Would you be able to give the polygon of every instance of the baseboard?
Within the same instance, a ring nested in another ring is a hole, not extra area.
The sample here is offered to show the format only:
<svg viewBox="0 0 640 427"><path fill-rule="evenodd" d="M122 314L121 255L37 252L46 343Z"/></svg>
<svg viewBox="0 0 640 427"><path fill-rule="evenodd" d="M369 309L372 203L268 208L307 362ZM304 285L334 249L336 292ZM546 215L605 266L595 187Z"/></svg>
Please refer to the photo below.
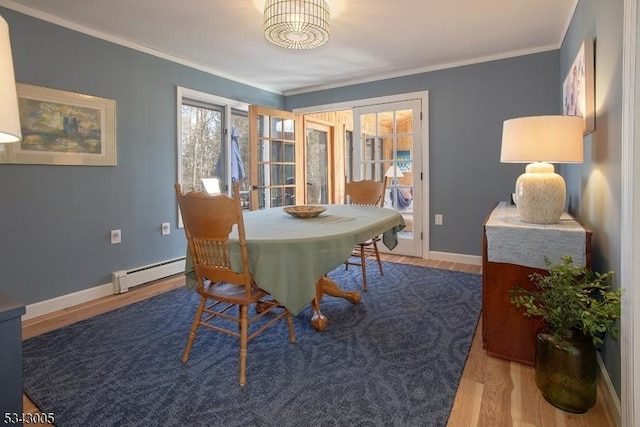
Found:
<svg viewBox="0 0 640 427"><path fill-rule="evenodd" d="M107 284L100 285L87 289L35 303L26 306L26 311L21 320L26 320L61 310L108 296L122 292L126 292L129 288L184 272L184 257L181 258L171 259L154 264L119 272L126 283L126 286L115 286L115 280Z"/></svg>
<svg viewBox="0 0 640 427"><path fill-rule="evenodd" d="M26 306L26 313L22 316L22 321L61 310L107 296L113 295L113 285L110 281L109 283L69 294L64 295L47 300L31 304Z"/></svg>
<svg viewBox="0 0 640 427"><path fill-rule="evenodd" d="M599 385L603 391L603 396L605 400L605 404L616 426L622 426L621 403L607 370L598 352L597 358L600 374L598 380Z"/></svg>
<svg viewBox="0 0 640 427"><path fill-rule="evenodd" d="M464 264L482 266L482 257L480 256L467 255L463 254L448 253L444 252L430 251L428 259L451 262L462 263Z"/></svg>

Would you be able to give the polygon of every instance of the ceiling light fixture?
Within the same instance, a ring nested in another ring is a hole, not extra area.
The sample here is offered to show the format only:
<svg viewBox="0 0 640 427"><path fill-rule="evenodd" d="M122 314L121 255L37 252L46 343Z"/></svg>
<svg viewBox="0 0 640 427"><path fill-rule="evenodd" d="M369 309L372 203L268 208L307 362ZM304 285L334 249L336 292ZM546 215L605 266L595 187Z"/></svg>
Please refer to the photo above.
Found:
<svg viewBox="0 0 640 427"><path fill-rule="evenodd" d="M266 0L264 14L264 33L267 40L277 46L290 49L312 49L324 45L330 39L329 28L330 11L326 0Z"/></svg>

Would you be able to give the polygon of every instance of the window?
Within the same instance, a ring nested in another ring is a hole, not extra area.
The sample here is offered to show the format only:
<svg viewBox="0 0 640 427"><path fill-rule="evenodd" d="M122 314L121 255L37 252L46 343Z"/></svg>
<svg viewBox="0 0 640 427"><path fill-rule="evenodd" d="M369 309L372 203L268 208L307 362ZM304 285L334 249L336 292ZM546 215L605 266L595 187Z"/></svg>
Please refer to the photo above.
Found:
<svg viewBox="0 0 640 427"><path fill-rule="evenodd" d="M226 174L226 170L223 153L224 136L223 117L224 110L218 106L202 103L192 99L184 98L181 105L181 133L180 137L181 155L180 161L181 165L181 173L179 179L184 191L205 191L202 180L204 178L217 178L220 189L224 188Z"/></svg>
<svg viewBox="0 0 640 427"><path fill-rule="evenodd" d="M184 88L178 87L177 94L178 122L178 179L184 191L206 191L203 179L213 183L209 188L210 191L231 192L229 183L242 180L248 176L249 154L248 146L249 136L248 104ZM241 191L244 207L248 208L248 187L247 180L243 180Z"/></svg>

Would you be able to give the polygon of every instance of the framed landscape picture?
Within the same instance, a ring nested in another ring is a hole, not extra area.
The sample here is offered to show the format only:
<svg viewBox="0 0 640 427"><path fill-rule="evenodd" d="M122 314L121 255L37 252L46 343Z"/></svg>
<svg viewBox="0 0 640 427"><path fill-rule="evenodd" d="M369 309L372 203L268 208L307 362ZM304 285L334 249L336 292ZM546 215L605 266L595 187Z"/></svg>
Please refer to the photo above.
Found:
<svg viewBox="0 0 640 427"><path fill-rule="evenodd" d="M22 137L22 141L3 145L0 149L0 162L7 163L66 165L114 166L117 164L116 147L115 100L26 84L18 82L17 90Z"/></svg>
<svg viewBox="0 0 640 427"><path fill-rule="evenodd" d="M576 56L563 83L563 115L579 116L584 118L583 134L587 135L595 130L594 99L595 84L594 81L594 43L593 39L587 39L582 43Z"/></svg>

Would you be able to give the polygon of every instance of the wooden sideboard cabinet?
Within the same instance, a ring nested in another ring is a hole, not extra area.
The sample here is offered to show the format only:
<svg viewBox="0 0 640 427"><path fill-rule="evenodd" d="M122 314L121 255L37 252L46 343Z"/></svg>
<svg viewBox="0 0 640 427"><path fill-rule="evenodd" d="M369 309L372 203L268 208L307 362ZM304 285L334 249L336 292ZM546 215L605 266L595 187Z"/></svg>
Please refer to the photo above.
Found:
<svg viewBox="0 0 640 427"><path fill-rule="evenodd" d="M565 212L557 224L543 225L522 223L519 218L516 207L505 202L500 202L492 211L483 224L483 290L482 329L483 347L489 355L529 365L535 365L536 343L536 336L539 330L544 324L541 319L525 317L523 308L517 308L510 303L509 290L517 285L532 290L536 287L529 279L529 275L536 272L542 274L546 273L544 261L545 255L554 263L560 262L562 256L571 255L575 264L591 266L591 232Z"/></svg>
<svg viewBox="0 0 640 427"><path fill-rule="evenodd" d="M22 341L21 318L25 311L25 306L17 302L5 295L0 293L0 416L4 417L5 414L10 413L21 414L23 410L22 391L23 386L22 381Z"/></svg>

